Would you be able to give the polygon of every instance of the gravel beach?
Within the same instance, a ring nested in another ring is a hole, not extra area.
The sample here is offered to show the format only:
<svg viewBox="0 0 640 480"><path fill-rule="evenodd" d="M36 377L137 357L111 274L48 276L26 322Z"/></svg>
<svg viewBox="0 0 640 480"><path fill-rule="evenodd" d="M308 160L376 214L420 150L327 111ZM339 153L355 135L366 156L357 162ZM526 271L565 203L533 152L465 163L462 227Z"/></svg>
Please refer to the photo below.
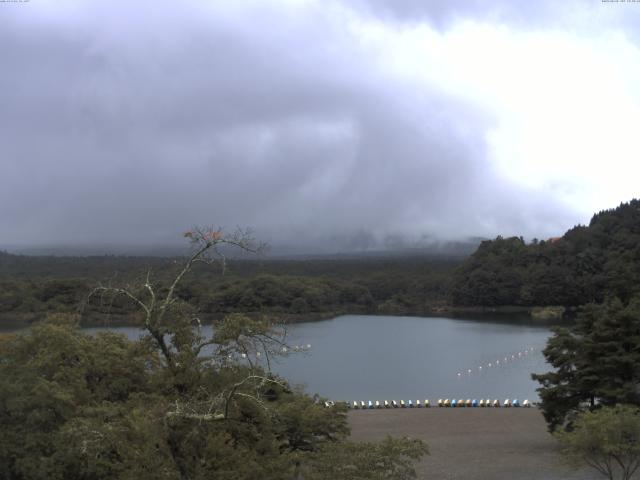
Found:
<svg viewBox="0 0 640 480"><path fill-rule="evenodd" d="M536 408L432 408L361 410L350 410L349 417L353 440L368 441L380 440L388 436L407 436L424 440L429 445L430 455L424 457L417 468L419 479L456 480L512 480L516 479L533 480L593 480L604 478L594 470L587 468L580 471L574 471L563 465L556 442L548 433L541 412Z"/></svg>

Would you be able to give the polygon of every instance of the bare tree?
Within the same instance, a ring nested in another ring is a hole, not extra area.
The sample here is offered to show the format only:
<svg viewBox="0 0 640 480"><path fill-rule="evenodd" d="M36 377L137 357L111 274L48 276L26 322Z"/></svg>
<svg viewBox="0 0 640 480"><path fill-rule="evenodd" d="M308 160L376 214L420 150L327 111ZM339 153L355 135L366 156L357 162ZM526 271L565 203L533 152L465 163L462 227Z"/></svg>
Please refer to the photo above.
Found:
<svg viewBox="0 0 640 480"><path fill-rule="evenodd" d="M111 297L122 296L137 306L142 315L142 327L155 347L160 352L162 364L173 374L177 391L182 394L188 394L189 385L184 378L198 371L208 361L220 366L235 362L243 363L249 366L249 374L223 391L213 392L200 392L177 399L167 415L203 420L227 419L231 403L238 397L250 398L262 406L260 392L267 383L280 383L270 375L271 357L278 355L285 355L291 350L286 343L286 329L262 318L254 319L241 314L234 314L227 316L217 323L210 336L205 335L199 315L177 296L177 289L196 264L218 265L224 275L226 269L227 257L233 250L251 254L258 254L264 249L264 245L256 243L249 230L238 229L229 235L220 228L204 227L195 227L183 234L190 242L190 252L170 283L162 289L154 283L151 271L147 272L142 284L119 286L101 284L94 289L89 296ZM267 375L263 372L262 365L266 367Z"/></svg>

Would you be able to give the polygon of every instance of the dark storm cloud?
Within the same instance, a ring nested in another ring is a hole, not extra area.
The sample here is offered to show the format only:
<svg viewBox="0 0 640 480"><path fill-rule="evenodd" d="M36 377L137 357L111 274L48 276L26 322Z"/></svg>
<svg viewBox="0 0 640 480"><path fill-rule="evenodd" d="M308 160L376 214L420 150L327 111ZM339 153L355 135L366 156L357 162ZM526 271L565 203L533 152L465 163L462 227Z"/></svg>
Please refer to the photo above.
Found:
<svg viewBox="0 0 640 480"><path fill-rule="evenodd" d="M223 8L205 4L132 4L120 9L112 3L94 3L72 7L40 6L33 3L4 15L0 36L3 73L0 77L0 142L3 146L0 188L0 244L102 243L119 242L156 244L170 241L191 224L250 225L273 242L316 244L327 238L402 235L411 238L520 233L545 236L567 224L570 213L540 193L519 191L498 177L487 158L484 133L493 123L491 116L432 87L427 89L382 68L376 58L342 22L343 10L307 4L282 6L244 3Z"/></svg>

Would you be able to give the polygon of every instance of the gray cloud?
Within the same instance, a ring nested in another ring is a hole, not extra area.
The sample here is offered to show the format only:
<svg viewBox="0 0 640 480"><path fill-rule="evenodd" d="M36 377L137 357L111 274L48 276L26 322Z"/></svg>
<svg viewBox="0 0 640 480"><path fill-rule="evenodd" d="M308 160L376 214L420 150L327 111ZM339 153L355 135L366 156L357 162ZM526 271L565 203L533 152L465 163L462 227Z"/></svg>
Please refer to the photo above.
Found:
<svg viewBox="0 0 640 480"><path fill-rule="evenodd" d="M499 177L487 158L484 133L495 121L489 114L433 88L426 89L384 70L336 16L336 11L315 5L284 8L256 4L251 7L186 6L128 5L125 14L108 2L58 12L54 9L34 15L27 7L3 17L0 35L3 74L0 78L0 143L4 146L0 184L0 244L119 243L169 243L191 224L250 225L273 243L316 245L330 238L364 238L359 244L400 235L410 238L508 234L551 235L570 225L576 213L538 192L518 190ZM418 2L406 2L408 13L418 9Z"/></svg>
<svg viewBox="0 0 640 480"><path fill-rule="evenodd" d="M592 33L595 27L601 27L605 24L613 27L625 29L627 34L637 38L637 25L640 20L640 9L631 2L603 2L599 0L539 0L535 1L521 0L449 0L445 1L433 0L341 0L346 4L369 14L389 21L418 22L425 21L438 28L445 29L462 20L469 20L509 25L519 29L558 29L575 31L587 34Z"/></svg>

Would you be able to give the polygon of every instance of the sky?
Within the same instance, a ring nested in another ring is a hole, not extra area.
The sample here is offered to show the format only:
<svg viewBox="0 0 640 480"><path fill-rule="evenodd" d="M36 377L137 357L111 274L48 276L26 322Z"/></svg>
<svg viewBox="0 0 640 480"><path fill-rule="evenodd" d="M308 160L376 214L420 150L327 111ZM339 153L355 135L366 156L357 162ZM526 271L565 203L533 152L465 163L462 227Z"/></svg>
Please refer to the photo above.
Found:
<svg viewBox="0 0 640 480"><path fill-rule="evenodd" d="M91 245L167 245L180 242L181 233L193 225L253 228L257 237L272 244L324 250L373 249L399 244L411 246L434 240L521 235L527 238L555 237L574 225L588 223L592 214L638 196L640 165L640 2L472 0L357 0L101 1L32 0L0 3L0 246Z"/></svg>

